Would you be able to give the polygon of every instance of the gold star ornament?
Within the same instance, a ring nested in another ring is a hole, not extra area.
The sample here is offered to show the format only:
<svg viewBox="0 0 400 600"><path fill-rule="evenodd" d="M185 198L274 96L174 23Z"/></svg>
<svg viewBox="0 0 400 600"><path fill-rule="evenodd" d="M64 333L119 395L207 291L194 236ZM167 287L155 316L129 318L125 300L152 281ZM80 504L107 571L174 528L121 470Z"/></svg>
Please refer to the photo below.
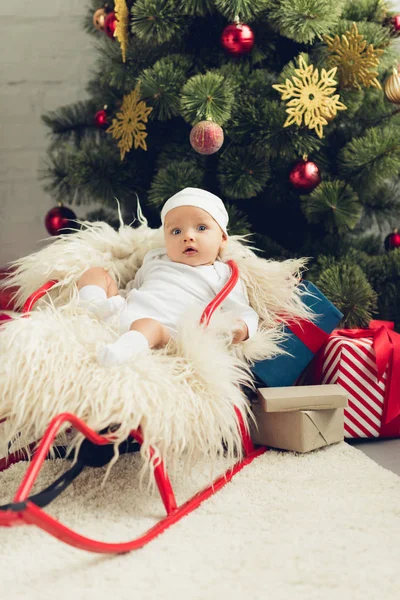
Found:
<svg viewBox="0 0 400 600"><path fill-rule="evenodd" d="M126 152L129 152L133 144L136 150L139 147L147 151L147 145L145 139L147 137L146 124L148 120L148 116L153 109L147 106L143 100L139 100L140 96L140 86L138 83L135 89L129 94L124 96L121 109L113 120L111 125L105 132L112 134L112 137L119 140L118 147L120 148L121 160L123 160Z"/></svg>
<svg viewBox="0 0 400 600"><path fill-rule="evenodd" d="M115 30L114 35L118 40L120 44L123 62L126 63L126 51L128 43L128 39L129 35L128 31L129 21L129 12L125 0L115 0L114 3L115 4L114 8L117 21Z"/></svg>
<svg viewBox="0 0 400 600"><path fill-rule="evenodd" d="M330 66L338 67L338 74L341 87L359 89L363 86L381 89L381 85L377 79L378 73L376 70L371 70L379 65L379 56L385 52L381 49L377 49L371 44L368 45L363 35L359 34L356 23L353 23L351 29L341 36L341 38L337 35L333 38L327 35L323 36L324 41L327 43L330 55L328 59Z"/></svg>
<svg viewBox="0 0 400 600"><path fill-rule="evenodd" d="M347 108L339 99L339 95L335 94L337 82L334 78L337 68L332 68L329 72L322 68L321 75L313 65L308 65L301 55L299 61L299 68L295 69L296 76L292 76L292 81L288 78L283 86L276 84L271 86L282 94L281 100L289 100L286 111L289 115L285 122L284 127L294 124L301 126L304 118L304 123L310 130L314 129L319 138L323 138L323 126L328 124L328 119L334 118L339 110L346 110Z"/></svg>

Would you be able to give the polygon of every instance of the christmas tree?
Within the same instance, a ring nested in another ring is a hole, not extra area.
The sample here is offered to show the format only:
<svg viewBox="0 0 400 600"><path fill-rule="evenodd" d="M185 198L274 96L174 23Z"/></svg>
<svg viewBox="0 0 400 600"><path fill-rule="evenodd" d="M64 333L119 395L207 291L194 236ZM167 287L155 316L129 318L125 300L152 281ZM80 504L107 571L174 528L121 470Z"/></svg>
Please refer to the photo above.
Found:
<svg viewBox="0 0 400 600"><path fill-rule="evenodd" d="M51 130L52 140L43 174L47 188L59 202L82 204L99 202L105 207L88 213L89 220L104 220L117 224L117 198L130 222L139 201L150 226L160 226L159 211L166 199L184 187L202 187L222 197L229 211L231 234L251 234L249 242L264 258L312 257L307 275L344 312L344 326L365 326L373 315L400 323L400 234L391 230L399 223L400 121L400 82L395 41L400 27L400 17L390 13L383 0L114 0L92 0L83 27L98 40L98 61L87 87L89 99L42 117Z"/></svg>

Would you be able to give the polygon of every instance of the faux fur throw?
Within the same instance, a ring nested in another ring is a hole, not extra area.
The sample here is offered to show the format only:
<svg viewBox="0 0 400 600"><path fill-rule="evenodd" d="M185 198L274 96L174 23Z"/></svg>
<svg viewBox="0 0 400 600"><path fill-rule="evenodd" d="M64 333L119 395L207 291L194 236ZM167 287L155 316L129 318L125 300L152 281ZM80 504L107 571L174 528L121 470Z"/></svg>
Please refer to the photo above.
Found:
<svg viewBox="0 0 400 600"><path fill-rule="evenodd" d="M85 270L94 266L106 267L124 295L147 251L163 245L163 231L150 229L143 221L137 229L123 225L116 231L106 224L84 222L81 231L68 235L62 235L44 249L12 263L15 270L5 285L18 286L17 306L21 307L29 295L49 280L58 280L57 284L36 306L28 318L18 317L0 326L0 419L7 419L0 427L1 457L40 438L52 417L62 412L74 413L96 431L117 423L116 443L123 441L132 429L141 427L145 441L140 450L144 460L143 474L151 472L150 447L155 450L154 460L162 458L170 469L183 456L188 469L201 457L208 456L211 468L220 454L241 456L241 446L234 406L238 408L247 422L249 414L246 398L241 389L242 385L252 385L250 366L253 361L270 357L281 351L279 345L283 338L282 323L287 319L308 317L308 311L302 302L298 283L305 260L268 261L260 258L237 237L229 238L222 260L232 259L237 263L252 306L260 316L260 329L250 340L235 346L231 344L231 333L235 315L217 311L206 330L198 324L202 311L191 309L182 319L177 338L165 348L137 358L131 363L107 369L97 365L96 348L99 344L115 340L118 335L118 317L105 325L78 307L76 282ZM80 436L68 433L68 444L72 447L78 443Z"/></svg>

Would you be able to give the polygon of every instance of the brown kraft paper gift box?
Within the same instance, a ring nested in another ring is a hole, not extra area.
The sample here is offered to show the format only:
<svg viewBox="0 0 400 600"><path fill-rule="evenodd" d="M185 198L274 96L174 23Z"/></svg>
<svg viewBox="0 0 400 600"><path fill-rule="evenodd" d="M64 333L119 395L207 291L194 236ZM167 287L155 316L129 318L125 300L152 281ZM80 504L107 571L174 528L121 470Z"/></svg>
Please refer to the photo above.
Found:
<svg viewBox="0 0 400 600"><path fill-rule="evenodd" d="M297 452L307 452L344 440L344 408L347 404L347 393L339 384L332 385L300 386L273 388L262 388L258 390L258 400L252 404L252 410L257 423L257 428L252 422L250 426L250 433L254 443Z"/></svg>

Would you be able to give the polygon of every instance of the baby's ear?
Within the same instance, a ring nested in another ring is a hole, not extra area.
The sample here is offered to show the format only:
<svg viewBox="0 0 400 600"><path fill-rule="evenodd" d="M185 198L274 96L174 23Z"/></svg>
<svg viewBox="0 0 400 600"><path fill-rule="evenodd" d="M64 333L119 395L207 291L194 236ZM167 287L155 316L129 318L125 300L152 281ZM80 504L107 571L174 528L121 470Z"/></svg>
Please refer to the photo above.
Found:
<svg viewBox="0 0 400 600"><path fill-rule="evenodd" d="M224 232L222 232L222 237L221 246L223 249L226 245L228 241L228 237L226 233Z"/></svg>

